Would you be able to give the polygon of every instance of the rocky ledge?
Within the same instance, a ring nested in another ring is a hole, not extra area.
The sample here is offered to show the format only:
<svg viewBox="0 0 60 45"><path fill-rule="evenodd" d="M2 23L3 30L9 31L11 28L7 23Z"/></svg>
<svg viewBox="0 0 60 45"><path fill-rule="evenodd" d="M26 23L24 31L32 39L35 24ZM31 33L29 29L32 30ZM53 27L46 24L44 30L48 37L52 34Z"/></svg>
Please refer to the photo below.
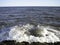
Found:
<svg viewBox="0 0 60 45"><path fill-rule="evenodd" d="M46 43L35 42L29 43L24 41L20 43L21 42L17 42L13 40L7 40L9 41L6 40L1 42L0 41L0 45L60 45L60 42L50 43L48 43L44 42Z"/></svg>

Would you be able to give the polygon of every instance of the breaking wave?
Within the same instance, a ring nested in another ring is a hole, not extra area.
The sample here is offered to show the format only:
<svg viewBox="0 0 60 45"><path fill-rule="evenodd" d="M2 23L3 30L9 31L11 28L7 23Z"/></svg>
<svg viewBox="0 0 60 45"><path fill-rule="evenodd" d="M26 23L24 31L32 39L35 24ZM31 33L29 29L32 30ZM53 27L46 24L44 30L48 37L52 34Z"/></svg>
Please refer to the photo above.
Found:
<svg viewBox="0 0 60 45"><path fill-rule="evenodd" d="M60 31L54 29L48 26L37 25L37 26L29 24L25 24L27 25L17 25L12 27L6 28L0 30L0 42L6 40L16 40L16 42L20 42L25 41L30 43L33 42L39 42L44 43L45 42L50 43L50 42L54 43L55 42L59 42L60 40L60 36L59 38L60 34Z"/></svg>

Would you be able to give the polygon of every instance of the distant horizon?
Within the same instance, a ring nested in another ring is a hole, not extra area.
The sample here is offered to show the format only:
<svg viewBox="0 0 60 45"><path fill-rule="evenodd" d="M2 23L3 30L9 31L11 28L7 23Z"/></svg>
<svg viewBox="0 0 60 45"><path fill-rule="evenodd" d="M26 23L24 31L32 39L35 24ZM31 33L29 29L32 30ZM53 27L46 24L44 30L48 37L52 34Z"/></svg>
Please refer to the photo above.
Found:
<svg viewBox="0 0 60 45"><path fill-rule="evenodd" d="M60 7L60 6L0 6L1 7Z"/></svg>

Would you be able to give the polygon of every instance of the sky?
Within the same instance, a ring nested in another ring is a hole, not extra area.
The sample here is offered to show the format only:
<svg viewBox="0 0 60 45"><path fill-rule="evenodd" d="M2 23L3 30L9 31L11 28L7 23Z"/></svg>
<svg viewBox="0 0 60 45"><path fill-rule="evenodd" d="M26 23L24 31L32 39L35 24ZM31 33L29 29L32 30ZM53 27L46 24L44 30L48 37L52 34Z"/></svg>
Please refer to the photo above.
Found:
<svg viewBox="0 0 60 45"><path fill-rule="evenodd" d="M60 6L60 0L0 0L0 6Z"/></svg>

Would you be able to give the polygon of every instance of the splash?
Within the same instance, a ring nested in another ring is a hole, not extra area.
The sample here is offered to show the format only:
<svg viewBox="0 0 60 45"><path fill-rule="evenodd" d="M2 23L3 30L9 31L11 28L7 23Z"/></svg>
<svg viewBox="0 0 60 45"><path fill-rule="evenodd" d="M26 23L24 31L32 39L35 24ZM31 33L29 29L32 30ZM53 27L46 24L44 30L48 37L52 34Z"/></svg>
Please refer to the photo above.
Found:
<svg viewBox="0 0 60 45"><path fill-rule="evenodd" d="M52 42L52 43L56 42L60 42L60 36L59 38L60 34L59 32L60 32L60 31L59 31L58 31L47 26L43 26L39 25L35 26L30 24L25 24L27 25L21 25L23 26L18 25L20 26L15 26L8 28L7 28L0 30L0 42L4 40L16 40L16 42L20 42L25 41L30 43L33 42L39 42L44 43L45 42L49 43Z"/></svg>

